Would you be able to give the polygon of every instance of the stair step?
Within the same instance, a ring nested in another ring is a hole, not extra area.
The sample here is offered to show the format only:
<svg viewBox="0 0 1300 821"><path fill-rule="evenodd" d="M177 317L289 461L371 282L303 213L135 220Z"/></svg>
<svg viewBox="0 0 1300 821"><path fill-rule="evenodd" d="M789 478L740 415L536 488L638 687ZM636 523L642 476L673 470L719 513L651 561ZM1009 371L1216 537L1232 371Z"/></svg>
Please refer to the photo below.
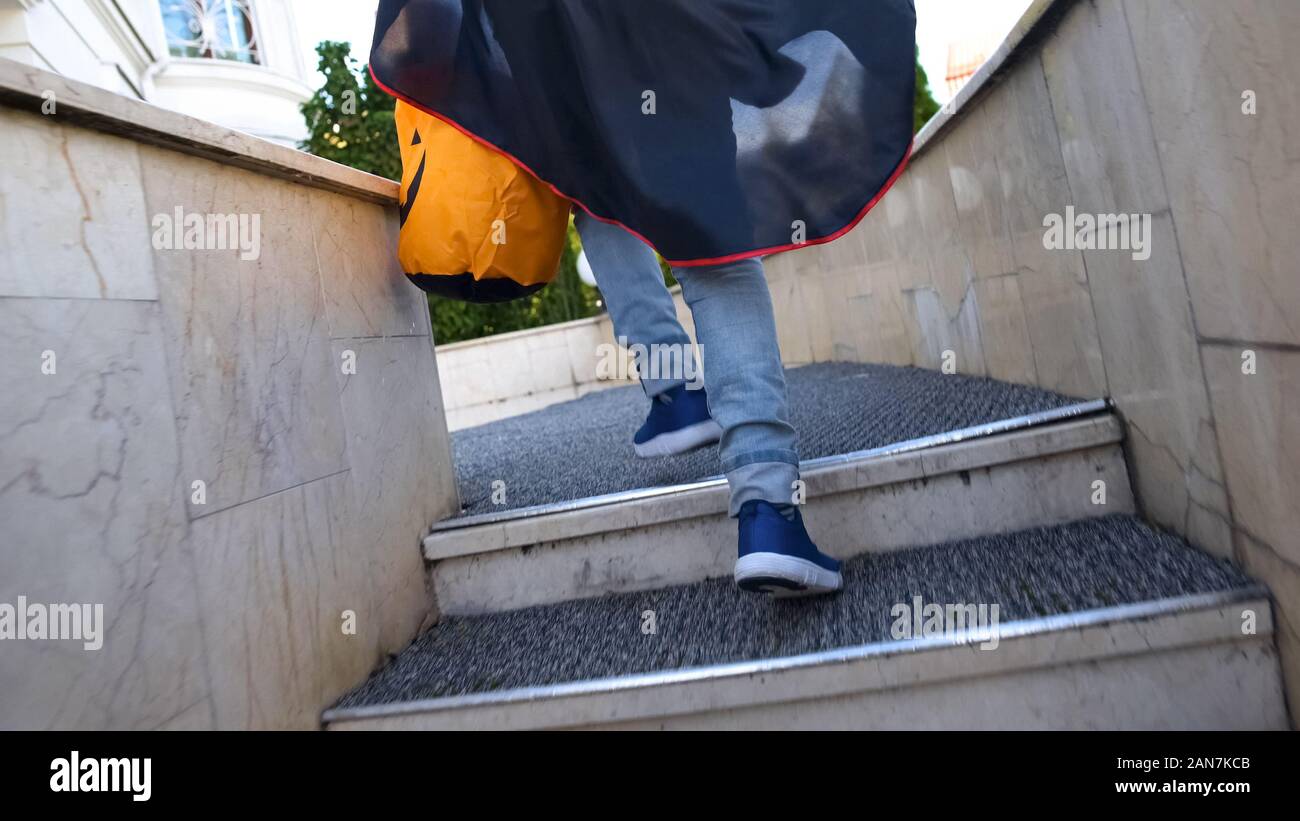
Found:
<svg viewBox="0 0 1300 821"><path fill-rule="evenodd" d="M330 729L637 727L1130 727L1283 728L1286 722L1267 593L1232 567L1128 516L1114 515L1062 525L886 553L869 553L845 564L846 590L832 598L776 602L742 593L726 580L572 601L477 617L445 619L323 716ZM991 633L977 629L930 637L894 638L895 605L913 603L919 595L923 604L999 606L998 647L981 650ZM1243 633L1243 612L1254 612L1254 633ZM642 631L652 612L655 632Z"/></svg>
<svg viewBox="0 0 1300 821"><path fill-rule="evenodd" d="M803 511L810 533L824 552L842 559L867 551L885 551L1135 510L1121 447L1123 429L1104 401L1076 404L862 452L814 460L802 466L808 499ZM726 482L718 479L517 511L498 517L453 520L440 524L423 543L435 597L442 615L480 614L586 597L689 583L730 574L735 557L736 525L727 515ZM1094 481L1106 483L1106 504L1094 504Z"/></svg>
<svg viewBox="0 0 1300 821"><path fill-rule="evenodd" d="M479 516L541 505L552 505L651 487L688 484L711 478L720 472L717 446L666 459L639 459L633 454L632 436L645 419L648 404L639 386L597 392L534 412L455 432L452 438L464 516ZM910 367L848 363L821 363L787 369L791 423L798 433L802 458L812 459L862 451L1065 407L1081 401L1039 388Z"/></svg>

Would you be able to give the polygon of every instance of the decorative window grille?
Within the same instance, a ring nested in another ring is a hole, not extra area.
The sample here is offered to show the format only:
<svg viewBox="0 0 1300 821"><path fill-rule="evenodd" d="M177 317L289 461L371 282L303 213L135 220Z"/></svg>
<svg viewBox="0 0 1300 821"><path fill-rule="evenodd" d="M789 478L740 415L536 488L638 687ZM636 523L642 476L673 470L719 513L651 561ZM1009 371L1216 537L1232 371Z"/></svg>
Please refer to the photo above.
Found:
<svg viewBox="0 0 1300 821"><path fill-rule="evenodd" d="M173 56L230 60L254 64L261 62L259 45L253 23L251 0L162 0L162 12L169 50Z"/></svg>

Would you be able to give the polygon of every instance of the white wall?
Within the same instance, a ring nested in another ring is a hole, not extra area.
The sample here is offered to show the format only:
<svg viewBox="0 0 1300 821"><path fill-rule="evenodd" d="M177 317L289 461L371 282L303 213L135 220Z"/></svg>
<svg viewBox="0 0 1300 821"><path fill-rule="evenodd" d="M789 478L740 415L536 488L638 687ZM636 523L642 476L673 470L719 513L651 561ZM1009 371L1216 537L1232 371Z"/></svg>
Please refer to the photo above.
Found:
<svg viewBox="0 0 1300 821"><path fill-rule="evenodd" d="M404 277L393 254L398 226L396 183L19 64L0 60L0 245L0 385L0 601L101 604L102 646L5 640L0 648L0 729L317 728L320 711L411 641L431 612L420 543L431 524L459 510L426 300ZM223 250L156 250L149 217L178 208L189 213L259 213L262 245L254 260ZM50 90L64 102L53 117L36 113ZM53 352L54 369L31 368L42 351ZM341 629L346 610L355 615L355 631Z"/></svg>
<svg viewBox="0 0 1300 821"><path fill-rule="evenodd" d="M766 266L786 362L861 361L938 368L949 350L959 373L1035 385L1080 397L1112 397L1127 425L1126 451L1143 515L1207 551L1233 559L1272 590L1281 628L1277 634L1292 707L1300 704L1300 416L1300 279L1296 274L1300 235L1293 227L1300 208L1300 166L1295 161L1295 134L1300 133L1300 68L1291 46L1300 35L1300 4L1292 0L1036 0L993 62L921 133L912 162L882 203L841 241L771 257ZM1045 219L1069 208L1080 214L1139 214L1149 222L1147 258L1123 250L1046 248ZM1243 110L1245 90L1258 102L1257 110Z"/></svg>

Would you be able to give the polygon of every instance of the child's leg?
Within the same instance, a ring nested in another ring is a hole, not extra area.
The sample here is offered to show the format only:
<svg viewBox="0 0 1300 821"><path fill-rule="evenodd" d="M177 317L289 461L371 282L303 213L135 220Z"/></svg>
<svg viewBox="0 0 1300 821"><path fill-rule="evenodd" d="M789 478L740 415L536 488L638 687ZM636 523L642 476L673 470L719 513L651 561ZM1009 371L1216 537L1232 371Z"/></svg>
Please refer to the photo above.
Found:
<svg viewBox="0 0 1300 821"><path fill-rule="evenodd" d="M710 413L724 429L719 452L731 489L730 513L735 518L746 501L756 499L786 506L791 503L798 472L797 436L789 420L786 388L771 299L760 260L750 259L723 265L673 269L694 318L704 366Z"/></svg>
<svg viewBox="0 0 1300 821"><path fill-rule="evenodd" d="M753 259L723 265L674 269L693 314L704 363L710 413L723 428L720 455L730 488L730 514L739 520L737 559L733 575L740 588L781 597L825 594L841 589L843 581L838 561L820 552L807 533L798 507L792 503L798 472L797 435L788 420L787 395L770 296L760 261Z"/></svg>
<svg viewBox="0 0 1300 821"><path fill-rule="evenodd" d="M674 302L664 283L655 252L622 227L601 222L580 211L575 215L575 223L612 320L616 336L625 337L630 345L674 345L683 357L692 357L689 367L683 362L683 375L663 374L663 378L647 379L646 363L638 362L642 385L649 397L654 397L687 382L687 377L698 373L694 365L694 353L690 338L677 319Z"/></svg>

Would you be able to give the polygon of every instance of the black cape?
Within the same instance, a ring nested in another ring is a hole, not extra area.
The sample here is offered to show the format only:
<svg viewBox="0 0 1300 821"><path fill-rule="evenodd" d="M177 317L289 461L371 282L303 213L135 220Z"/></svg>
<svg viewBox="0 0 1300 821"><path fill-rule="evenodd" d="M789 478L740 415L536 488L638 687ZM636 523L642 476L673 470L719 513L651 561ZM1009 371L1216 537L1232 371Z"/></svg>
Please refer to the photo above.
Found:
<svg viewBox="0 0 1300 821"><path fill-rule="evenodd" d="M674 265L718 263L835 239L861 220L902 170L910 151L915 73L915 13L912 0L380 0L371 58L373 77L390 93L441 118L496 149L598 218L620 223L647 241Z"/></svg>

